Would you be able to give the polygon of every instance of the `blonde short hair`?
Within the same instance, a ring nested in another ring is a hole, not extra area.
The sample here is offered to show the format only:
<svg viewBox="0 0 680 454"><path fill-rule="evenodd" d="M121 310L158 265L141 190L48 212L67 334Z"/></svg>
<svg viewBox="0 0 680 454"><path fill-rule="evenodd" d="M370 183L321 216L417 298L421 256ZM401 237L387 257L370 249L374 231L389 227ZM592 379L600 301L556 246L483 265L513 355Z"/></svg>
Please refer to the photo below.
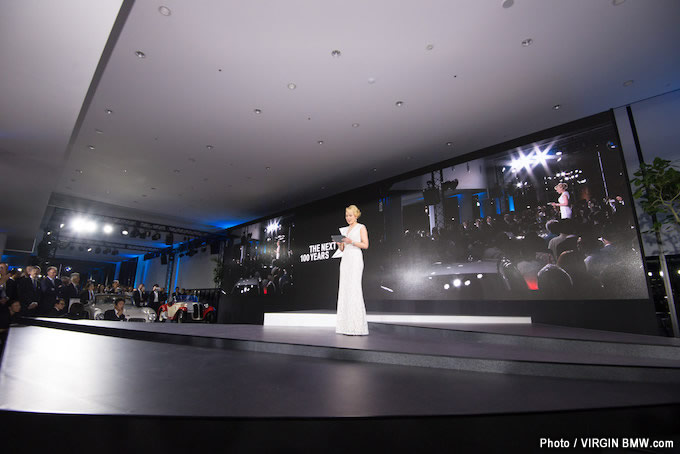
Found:
<svg viewBox="0 0 680 454"><path fill-rule="evenodd" d="M349 206L347 206L345 212L349 211L353 213L357 219L361 216L361 212L357 206L353 204Z"/></svg>
<svg viewBox="0 0 680 454"><path fill-rule="evenodd" d="M555 189L560 188L564 190L566 190L568 186L568 184L563 182L559 183L555 186Z"/></svg>

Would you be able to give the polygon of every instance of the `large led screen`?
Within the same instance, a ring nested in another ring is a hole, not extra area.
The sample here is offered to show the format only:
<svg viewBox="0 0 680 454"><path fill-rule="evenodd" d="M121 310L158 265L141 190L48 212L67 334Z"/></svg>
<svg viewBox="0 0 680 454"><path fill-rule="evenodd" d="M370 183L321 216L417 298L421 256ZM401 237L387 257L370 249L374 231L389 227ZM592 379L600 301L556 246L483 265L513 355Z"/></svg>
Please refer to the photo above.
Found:
<svg viewBox="0 0 680 454"><path fill-rule="evenodd" d="M508 148L494 147L494 152L477 152L471 160L453 160L432 169L344 193L297 208L293 213L229 230L234 239L225 261L228 271L227 290L236 297L251 292L275 298L281 310L335 308L340 260L334 257L336 247L329 237L345 225L344 208L354 203L363 211L359 221L367 227L371 247L364 251L363 292L369 309L372 301L409 301L410 308L419 301L437 301L437 311L445 301L466 301L648 299L648 294L631 200L615 126L609 121L581 129ZM389 305L381 304L381 310L389 310Z"/></svg>

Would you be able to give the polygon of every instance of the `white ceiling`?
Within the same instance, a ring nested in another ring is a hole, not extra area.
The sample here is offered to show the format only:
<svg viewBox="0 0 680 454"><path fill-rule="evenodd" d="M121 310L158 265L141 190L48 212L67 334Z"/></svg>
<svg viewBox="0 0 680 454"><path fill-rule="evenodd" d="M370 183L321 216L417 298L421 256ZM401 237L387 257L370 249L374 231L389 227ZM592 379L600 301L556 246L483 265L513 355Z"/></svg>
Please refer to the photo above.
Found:
<svg viewBox="0 0 680 454"><path fill-rule="evenodd" d="M124 210L182 219L192 226L225 227L618 106L679 88L680 1L672 0L628 0L616 7L611 0L516 0L511 8L503 8L501 0L489 1L279 1L170 0L123 2L123 10L132 5L121 31L109 36L122 2L118 0L41 2L37 0L0 2L0 179L18 199L0 199L0 226L13 240L35 236L51 193L119 206ZM161 4L171 9L170 17L159 14ZM107 38L114 47L102 58ZM520 43L529 37L534 42L526 48ZM82 105L91 86L91 102ZM339 58L330 55L335 48L342 52ZM92 80L98 63L102 72Z"/></svg>

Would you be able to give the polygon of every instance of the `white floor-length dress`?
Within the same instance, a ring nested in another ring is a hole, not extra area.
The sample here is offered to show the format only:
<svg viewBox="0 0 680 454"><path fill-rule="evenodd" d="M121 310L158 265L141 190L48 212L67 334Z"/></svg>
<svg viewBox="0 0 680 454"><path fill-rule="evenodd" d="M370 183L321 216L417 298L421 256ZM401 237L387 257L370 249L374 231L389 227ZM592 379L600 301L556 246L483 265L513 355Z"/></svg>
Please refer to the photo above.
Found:
<svg viewBox="0 0 680 454"><path fill-rule="evenodd" d="M337 307L336 334L365 335L369 334L362 288L362 276L364 267L362 250L350 244L345 244L340 263L340 272ZM361 242L360 228L366 228L357 222L348 234L349 226L340 228L341 234L348 237L354 242Z"/></svg>

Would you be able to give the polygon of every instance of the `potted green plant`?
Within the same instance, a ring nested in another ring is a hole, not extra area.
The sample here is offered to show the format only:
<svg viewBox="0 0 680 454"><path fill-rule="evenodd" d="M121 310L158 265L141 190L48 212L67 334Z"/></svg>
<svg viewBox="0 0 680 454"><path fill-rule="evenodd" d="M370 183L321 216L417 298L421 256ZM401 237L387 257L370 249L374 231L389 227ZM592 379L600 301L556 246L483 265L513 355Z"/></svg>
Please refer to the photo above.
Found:
<svg viewBox="0 0 680 454"><path fill-rule="evenodd" d="M224 267L222 258L218 256L218 257L212 259L215 264L213 271L213 280L215 284L216 288L221 288L223 279L224 271Z"/></svg>
<svg viewBox="0 0 680 454"><path fill-rule="evenodd" d="M673 162L656 157L651 164L641 163L640 167L634 174L635 178L630 181L635 187L634 197L638 200L644 212L652 218L652 228L648 231L654 233L659 250L659 257L667 299L672 321L674 336L680 337L680 333L668 268L664 251L662 236L662 232L666 233L680 228L680 170Z"/></svg>

